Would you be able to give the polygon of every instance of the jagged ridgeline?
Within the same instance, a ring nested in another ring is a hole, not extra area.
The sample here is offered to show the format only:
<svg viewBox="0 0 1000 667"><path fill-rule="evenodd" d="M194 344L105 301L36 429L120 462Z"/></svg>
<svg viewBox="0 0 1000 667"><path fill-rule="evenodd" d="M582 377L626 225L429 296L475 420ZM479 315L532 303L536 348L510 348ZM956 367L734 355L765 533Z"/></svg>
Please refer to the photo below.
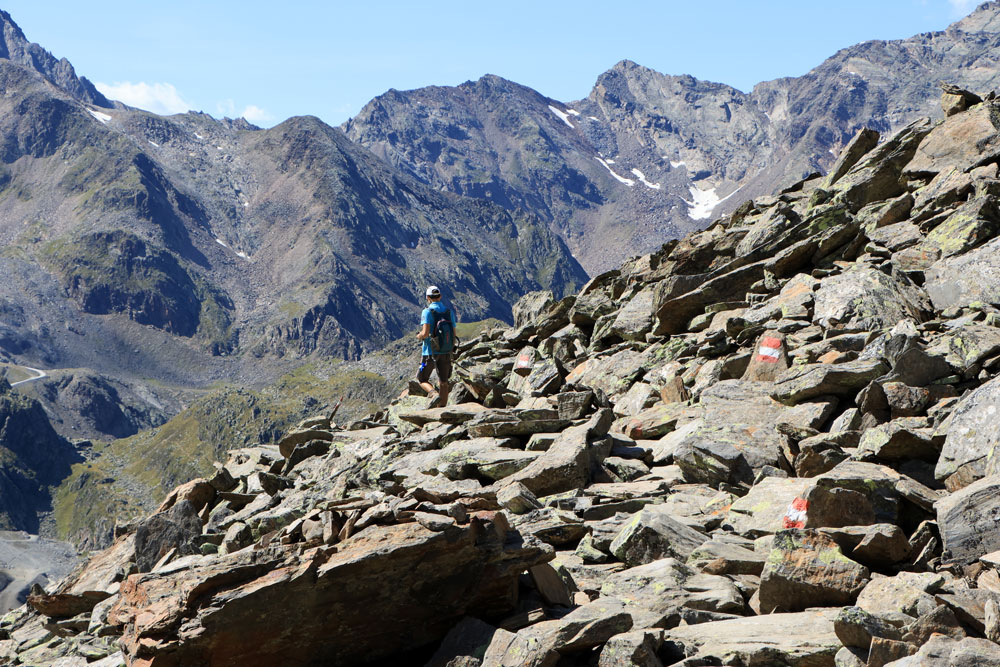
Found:
<svg viewBox="0 0 1000 667"><path fill-rule="evenodd" d="M4 30L0 45L0 270L5 277L0 289L1 334L5 353L47 368L88 368L104 374L197 386L237 374L259 384L279 376L275 362L313 356L355 359L400 337L419 315L423 285L447 282L465 322L494 317L509 321L511 304L525 291L548 288L559 294L574 293L588 277L559 238L532 214L441 192L395 170L315 117L295 117L265 131L242 120L216 120L200 112L163 117L108 101L70 67L27 40L7 14L0 14Z"/></svg>
<svg viewBox="0 0 1000 667"><path fill-rule="evenodd" d="M885 141L868 129L855 136L827 176L809 178L773 197L754 199L711 227L592 279L574 296L529 293L514 307L515 327L490 329L461 346L450 406L428 409L425 396L405 395L365 419L338 425L323 414L304 420L273 445L237 449L211 474L174 488L153 515L119 529L117 540L59 585L35 592L0 624L0 655L23 664L124 664L164 667L187 665L686 665L1000 665L1000 527L1000 469L996 413L1000 400L1000 140L997 101L947 87L943 122L917 121Z"/></svg>
<svg viewBox="0 0 1000 667"><path fill-rule="evenodd" d="M730 213L744 200L771 193L813 171L828 172L849 140L864 126L889 135L921 116L939 116L937 82L944 78L976 91L1000 88L1000 71L996 67L1000 18L1000 3L989 2L945 30L892 41L872 40L842 49L804 75L761 82L749 92L686 75L672 76L626 60L600 75L589 95L576 101L550 99L529 88L491 75L453 87L433 86L410 91L391 90L373 100L343 127L348 136L402 171L436 187L494 202L512 210L522 207L535 212L563 236L585 268L593 274L617 267L625 258L654 250L667 240L700 229L716 217Z"/></svg>

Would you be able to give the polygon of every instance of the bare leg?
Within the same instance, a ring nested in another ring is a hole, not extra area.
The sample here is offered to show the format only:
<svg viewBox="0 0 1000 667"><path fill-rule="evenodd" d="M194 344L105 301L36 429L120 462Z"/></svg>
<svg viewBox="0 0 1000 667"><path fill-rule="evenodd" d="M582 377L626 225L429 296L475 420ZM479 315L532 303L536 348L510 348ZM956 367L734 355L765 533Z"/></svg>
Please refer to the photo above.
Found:
<svg viewBox="0 0 1000 667"><path fill-rule="evenodd" d="M427 382L421 382L420 385L427 393L429 395L436 391L434 387L431 383Z"/></svg>
<svg viewBox="0 0 1000 667"><path fill-rule="evenodd" d="M447 404L448 398L450 391L450 383L447 381L440 381L440 396L439 400L438 405L443 407Z"/></svg>

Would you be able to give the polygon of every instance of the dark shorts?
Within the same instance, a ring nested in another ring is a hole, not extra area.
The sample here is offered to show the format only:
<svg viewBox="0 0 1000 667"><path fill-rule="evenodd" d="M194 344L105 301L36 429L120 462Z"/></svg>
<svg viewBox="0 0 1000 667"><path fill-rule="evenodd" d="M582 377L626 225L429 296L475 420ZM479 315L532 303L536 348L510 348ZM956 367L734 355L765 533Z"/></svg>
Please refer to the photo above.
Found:
<svg viewBox="0 0 1000 667"><path fill-rule="evenodd" d="M436 369L439 380L446 382L450 379L452 372L452 363L451 354L443 354L439 355L422 356L420 366L417 375L418 382L428 382L432 372Z"/></svg>

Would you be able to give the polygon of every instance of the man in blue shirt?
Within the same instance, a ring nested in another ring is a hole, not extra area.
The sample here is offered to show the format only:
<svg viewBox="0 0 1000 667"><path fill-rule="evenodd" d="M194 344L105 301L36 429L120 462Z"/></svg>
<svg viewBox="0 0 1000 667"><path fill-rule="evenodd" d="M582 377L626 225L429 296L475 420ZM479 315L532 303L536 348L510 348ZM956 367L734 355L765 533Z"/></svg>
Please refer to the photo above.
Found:
<svg viewBox="0 0 1000 667"><path fill-rule="evenodd" d="M446 406L450 389L449 381L452 373L452 348L445 351L436 351L432 349L430 338L435 321L446 313L450 320L453 333L456 322L455 314L441 303L441 292L437 286L429 286L425 293L428 305L421 313L421 330L416 334L417 339L423 341L421 362L416 379L431 398L429 407ZM430 374L436 369L440 386L439 397L430 381Z"/></svg>

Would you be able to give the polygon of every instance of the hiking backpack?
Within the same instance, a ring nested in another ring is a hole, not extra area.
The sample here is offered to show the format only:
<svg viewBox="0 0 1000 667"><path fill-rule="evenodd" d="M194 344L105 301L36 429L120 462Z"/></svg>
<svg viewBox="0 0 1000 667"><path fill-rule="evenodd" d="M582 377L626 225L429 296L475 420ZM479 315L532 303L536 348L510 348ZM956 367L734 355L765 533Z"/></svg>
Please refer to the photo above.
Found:
<svg viewBox="0 0 1000 667"><path fill-rule="evenodd" d="M457 339L449 308L439 311L431 309L432 321L431 332L429 340L431 349L434 354L442 354L451 353L456 345Z"/></svg>

